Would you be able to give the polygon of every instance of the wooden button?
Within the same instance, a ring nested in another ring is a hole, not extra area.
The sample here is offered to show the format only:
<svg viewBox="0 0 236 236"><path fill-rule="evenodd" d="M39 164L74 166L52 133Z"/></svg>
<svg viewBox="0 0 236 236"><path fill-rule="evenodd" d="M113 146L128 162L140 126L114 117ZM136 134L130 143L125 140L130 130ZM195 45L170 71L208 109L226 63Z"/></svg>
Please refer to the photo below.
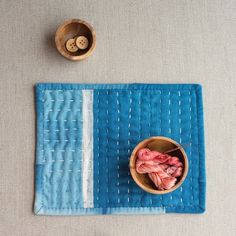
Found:
<svg viewBox="0 0 236 236"><path fill-rule="evenodd" d="M73 39L69 39L66 43L66 49L70 52L75 52L79 50L80 49L76 46L75 39L71 38Z"/></svg>
<svg viewBox="0 0 236 236"><path fill-rule="evenodd" d="M80 49L84 50L84 49L88 48L89 43L88 39L84 36L80 36L76 38L76 46Z"/></svg>

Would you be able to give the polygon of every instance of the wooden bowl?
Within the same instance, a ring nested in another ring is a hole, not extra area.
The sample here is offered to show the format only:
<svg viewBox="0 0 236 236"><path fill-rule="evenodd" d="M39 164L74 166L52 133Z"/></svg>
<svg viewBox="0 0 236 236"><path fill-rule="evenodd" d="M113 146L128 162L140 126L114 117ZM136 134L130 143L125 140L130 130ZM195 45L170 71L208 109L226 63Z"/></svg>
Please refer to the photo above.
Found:
<svg viewBox="0 0 236 236"><path fill-rule="evenodd" d="M55 36L55 41L57 49L60 53L62 55L68 59L75 61L83 60L84 59L91 55L95 48L96 42L96 35L94 30L90 24L82 20L76 19L71 19L73 20L68 20L63 23L57 30ZM65 46L68 39L74 38L76 36L84 36L88 39L89 43L89 47L84 50L79 50L76 52L69 52L66 48Z"/></svg>
<svg viewBox="0 0 236 236"><path fill-rule="evenodd" d="M186 177L188 172L188 161L187 156L183 148L178 143L173 140L169 138L160 136L155 136L157 137L152 137L148 139L146 139L141 142L136 146L131 155L130 162L130 171L132 176L134 180L141 188L147 192L154 194L164 194L169 193L175 190L180 187L181 183L182 184ZM180 149L174 151L168 154L172 156L177 156L183 164L183 172L181 176L177 178L177 181L174 187L168 190L158 190L154 184L150 179L147 174L140 174L137 172L135 167L136 165L137 154L140 149L144 148L148 148L151 150L155 150L163 153L169 150L171 150L178 147L180 147Z"/></svg>

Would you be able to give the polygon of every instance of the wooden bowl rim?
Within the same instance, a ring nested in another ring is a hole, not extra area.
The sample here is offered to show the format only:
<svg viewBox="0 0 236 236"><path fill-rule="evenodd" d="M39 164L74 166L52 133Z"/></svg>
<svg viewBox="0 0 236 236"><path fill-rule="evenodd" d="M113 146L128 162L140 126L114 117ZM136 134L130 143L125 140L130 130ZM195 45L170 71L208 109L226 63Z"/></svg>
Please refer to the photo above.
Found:
<svg viewBox="0 0 236 236"><path fill-rule="evenodd" d="M130 159L130 163L129 161L131 175L133 179L139 187L140 187L147 192L154 194L160 195L161 194L166 194L171 192L175 190L181 186L185 179L187 175L188 171L188 159L186 153L181 145L172 139L167 137L161 136L154 136L144 140L137 144L133 151L132 152ZM153 141L154 140L163 140L168 141L175 145L180 146L182 147L178 150L180 150L183 156L184 162L184 172L181 178L177 184L172 188L168 190L157 190L148 188L140 182L136 176L135 175L136 172L135 163L133 167L133 162L136 161L135 159L137 151L139 150L141 145L146 142L149 143L149 141Z"/></svg>
<svg viewBox="0 0 236 236"><path fill-rule="evenodd" d="M68 19L70 20L65 20L58 28L55 35L55 42L57 49L60 53L62 55L68 59L72 60L73 61L79 61L85 59L91 55L95 48L96 44L96 34L92 26L87 22L83 20L79 19ZM70 55L70 54L65 52L65 50L63 50L61 43L60 45L59 37L59 33L63 28L72 23L79 23L84 25L90 30L93 40L92 44L89 50L84 54L77 56Z"/></svg>

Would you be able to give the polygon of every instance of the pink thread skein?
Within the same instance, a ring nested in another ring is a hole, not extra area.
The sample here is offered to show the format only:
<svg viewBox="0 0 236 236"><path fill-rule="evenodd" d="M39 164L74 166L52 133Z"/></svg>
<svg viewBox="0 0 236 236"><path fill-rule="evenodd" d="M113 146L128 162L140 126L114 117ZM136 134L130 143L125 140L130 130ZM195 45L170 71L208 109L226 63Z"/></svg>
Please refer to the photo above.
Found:
<svg viewBox="0 0 236 236"><path fill-rule="evenodd" d="M173 157L167 154L161 153L157 151L152 151L147 148L143 148L138 151L138 157L136 163L136 171L141 174L143 174L147 173L149 177L154 183L158 190L166 190L170 189L176 184L177 178L177 177L181 176L183 169L183 165L180 161L178 157Z"/></svg>

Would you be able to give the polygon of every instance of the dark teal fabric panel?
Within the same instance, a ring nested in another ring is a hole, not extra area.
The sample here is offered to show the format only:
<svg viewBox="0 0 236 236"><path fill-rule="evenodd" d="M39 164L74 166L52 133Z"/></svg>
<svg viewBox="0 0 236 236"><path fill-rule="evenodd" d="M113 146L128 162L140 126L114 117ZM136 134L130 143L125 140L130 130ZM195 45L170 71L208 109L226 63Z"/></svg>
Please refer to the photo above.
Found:
<svg viewBox="0 0 236 236"><path fill-rule="evenodd" d="M131 88L123 89L111 88L95 89L94 112L95 119L100 118L96 124L102 134L95 133L100 137L99 151L95 147L95 153L100 156L99 164L101 169L99 179L104 183L100 185L95 185L95 189L101 187L99 201L95 201L95 205L105 208L116 207L164 207L166 212L190 212L194 213L203 212L206 207L201 199L205 199L205 175L204 152L203 129L201 86L197 85L133 85L136 89ZM149 194L140 189L133 181L129 174L129 168L128 164L131 151L140 141L151 136L160 136L168 136L182 144L186 144L186 150L189 160L189 173L184 183L180 188L173 192L162 196ZM108 171L102 170L102 167L108 167ZM203 180L200 184L200 175L203 176ZM99 175L95 172L95 176Z"/></svg>

